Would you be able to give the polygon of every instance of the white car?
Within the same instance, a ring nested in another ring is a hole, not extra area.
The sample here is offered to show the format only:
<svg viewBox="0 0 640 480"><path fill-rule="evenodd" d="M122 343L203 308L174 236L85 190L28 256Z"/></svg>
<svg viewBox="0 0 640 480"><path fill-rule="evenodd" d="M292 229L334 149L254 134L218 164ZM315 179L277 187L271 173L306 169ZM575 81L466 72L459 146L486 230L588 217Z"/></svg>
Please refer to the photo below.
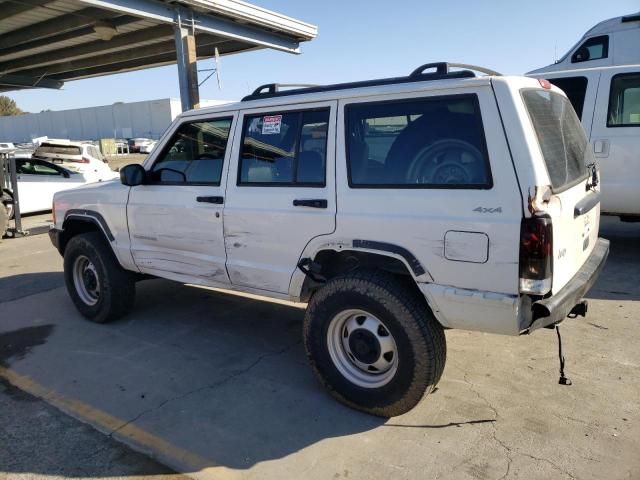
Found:
<svg viewBox="0 0 640 480"><path fill-rule="evenodd" d="M14 151L15 150L15 146L13 143L9 142L0 142L0 153L9 153Z"/></svg>
<svg viewBox="0 0 640 480"><path fill-rule="evenodd" d="M593 154L601 169L602 181L602 213L619 216L623 220L640 222L640 130L640 31L640 14L618 17L601 22L588 31L578 43L559 61L549 66L532 71L526 74L538 78L544 78L564 90L579 116L590 141Z"/></svg>
<svg viewBox="0 0 640 480"><path fill-rule="evenodd" d="M84 185L88 182L84 175L40 159L16 159L16 170L21 214L31 213L41 211L51 210L54 193Z"/></svg>
<svg viewBox="0 0 640 480"><path fill-rule="evenodd" d="M372 414L389 417L407 412L437 385L446 361L445 327L514 335L556 325L568 316L586 316L585 295L603 267L610 246L598 237L600 196L598 178L581 125L565 94L547 82L525 77L505 77L480 67L469 67L489 74L478 77L464 65L441 63L423 65L405 77L279 91L276 84L263 86L238 103L185 112L178 117L143 164L123 167L120 181L57 193L54 198L55 224L49 235L63 257L67 290L80 313L99 324L125 315L133 305L136 279L151 276L308 303L303 327L305 348L315 373L339 401Z"/></svg>
<svg viewBox="0 0 640 480"><path fill-rule="evenodd" d="M149 141L151 142L143 143L139 148L139 153L150 154L153 149L155 146L157 142L153 141Z"/></svg>
<svg viewBox="0 0 640 480"><path fill-rule="evenodd" d="M108 180L117 177L117 173L114 172L109 168L107 160L102 154L97 147L92 144L79 142L73 142L66 140L47 140L40 144L36 149L33 155L34 157L55 163L63 166L68 169L81 173L90 181Z"/></svg>

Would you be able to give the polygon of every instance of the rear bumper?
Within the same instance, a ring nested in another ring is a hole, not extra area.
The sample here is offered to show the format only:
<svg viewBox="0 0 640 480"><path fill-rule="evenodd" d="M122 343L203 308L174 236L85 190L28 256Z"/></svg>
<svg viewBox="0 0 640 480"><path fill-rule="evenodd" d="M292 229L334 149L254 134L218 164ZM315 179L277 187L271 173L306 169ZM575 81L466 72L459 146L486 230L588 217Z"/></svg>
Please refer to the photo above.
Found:
<svg viewBox="0 0 640 480"><path fill-rule="evenodd" d="M595 247L586 262L571 280L561 290L551 297L533 302L531 306L531 321L527 330L531 331L535 329L552 325L558 323L568 316L574 309L581 304L584 296L595 282L605 264L609 251L609 241L600 237Z"/></svg>

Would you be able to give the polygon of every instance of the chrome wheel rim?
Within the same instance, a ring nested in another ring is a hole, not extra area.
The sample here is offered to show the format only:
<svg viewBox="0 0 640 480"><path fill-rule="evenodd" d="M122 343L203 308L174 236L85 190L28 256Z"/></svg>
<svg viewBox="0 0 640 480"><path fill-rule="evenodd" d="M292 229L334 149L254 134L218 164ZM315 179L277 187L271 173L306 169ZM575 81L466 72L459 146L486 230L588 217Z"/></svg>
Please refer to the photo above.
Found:
<svg viewBox="0 0 640 480"><path fill-rule="evenodd" d="M100 296L100 281L95 266L86 256L80 255L75 259L73 267L73 279L75 288L78 295L83 302L90 306L97 304Z"/></svg>
<svg viewBox="0 0 640 480"><path fill-rule="evenodd" d="M374 315L359 309L351 309L340 312L331 320L327 333L327 343L329 353L334 365L343 376L352 383L364 388L379 388L389 383L397 372L398 358L396 343L388 328Z"/></svg>

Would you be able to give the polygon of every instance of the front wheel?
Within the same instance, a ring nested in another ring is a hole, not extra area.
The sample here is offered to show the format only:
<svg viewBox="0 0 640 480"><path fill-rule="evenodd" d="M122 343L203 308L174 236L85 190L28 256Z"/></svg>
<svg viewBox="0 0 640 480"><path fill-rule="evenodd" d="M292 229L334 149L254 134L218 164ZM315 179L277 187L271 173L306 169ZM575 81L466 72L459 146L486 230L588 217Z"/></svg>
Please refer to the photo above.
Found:
<svg viewBox="0 0 640 480"><path fill-rule="evenodd" d="M110 248L101 234L96 231L75 236L69 241L64 253L64 273L66 286L72 300L80 313L88 319L97 323L105 323L123 316L132 308L135 296L135 282L133 274L122 269Z"/></svg>
<svg viewBox="0 0 640 480"><path fill-rule="evenodd" d="M426 395L431 392L440 379L446 361L446 341L442 327L434 318L424 300L397 277L385 272L365 270L331 280L312 297L306 312L304 326L304 341L307 355L316 374L332 395L340 401L352 407L377 416L390 417L408 412Z"/></svg>

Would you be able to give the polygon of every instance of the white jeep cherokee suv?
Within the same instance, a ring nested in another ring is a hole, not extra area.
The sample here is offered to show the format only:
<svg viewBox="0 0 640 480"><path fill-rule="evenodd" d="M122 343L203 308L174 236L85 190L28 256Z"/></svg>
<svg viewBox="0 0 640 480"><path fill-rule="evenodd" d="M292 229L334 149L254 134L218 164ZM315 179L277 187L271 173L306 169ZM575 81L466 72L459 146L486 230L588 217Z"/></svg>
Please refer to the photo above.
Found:
<svg viewBox="0 0 640 480"><path fill-rule="evenodd" d="M133 306L136 280L152 276L188 283L238 290L308 303L304 323L304 344L313 369L332 394L346 404L378 416L394 416L410 410L439 382L446 360L445 327L517 335L561 322L566 316L586 315L584 296L602 268L609 250L607 241L598 238L599 200L598 174L578 118L563 92L541 79L502 76L473 66L489 75L478 77L462 65L440 63L424 65L406 77L288 90L267 84L238 103L186 112L177 118L143 165L129 165L121 170L121 180L87 186L55 194L55 223L50 238L64 258L65 282L78 311L93 322L106 322L124 315Z"/></svg>

